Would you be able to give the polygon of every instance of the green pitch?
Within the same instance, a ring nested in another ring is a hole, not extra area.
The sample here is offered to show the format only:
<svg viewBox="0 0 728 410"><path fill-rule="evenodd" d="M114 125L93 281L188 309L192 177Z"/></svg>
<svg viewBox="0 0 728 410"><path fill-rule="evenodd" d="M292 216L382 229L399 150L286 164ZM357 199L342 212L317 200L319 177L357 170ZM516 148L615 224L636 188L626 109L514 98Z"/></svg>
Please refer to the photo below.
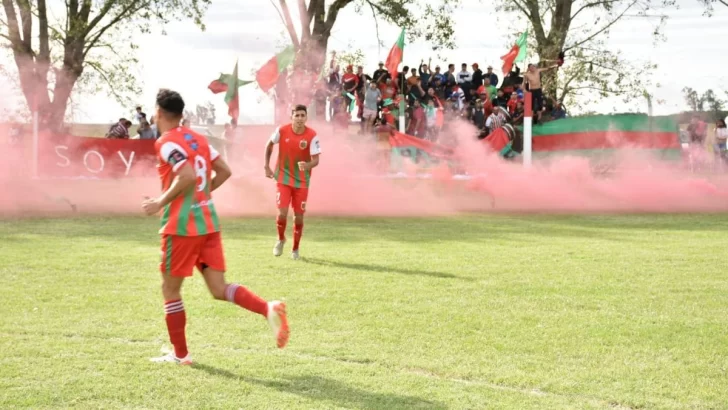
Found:
<svg viewBox="0 0 728 410"><path fill-rule="evenodd" d="M293 335L287 349L278 350L264 320L233 305L211 300L199 275L188 281L183 292L188 318L188 342L196 364L193 368L149 363L167 341L157 267L159 255L156 219L138 217L0 221L0 408L193 408L298 409L358 408L387 409L724 408L728 402L728 272L726 268L728 215L592 216L586 217L500 216L429 219L308 219L299 261L271 256L275 227L273 219L223 219L229 279L246 285L266 298L286 298Z"/></svg>

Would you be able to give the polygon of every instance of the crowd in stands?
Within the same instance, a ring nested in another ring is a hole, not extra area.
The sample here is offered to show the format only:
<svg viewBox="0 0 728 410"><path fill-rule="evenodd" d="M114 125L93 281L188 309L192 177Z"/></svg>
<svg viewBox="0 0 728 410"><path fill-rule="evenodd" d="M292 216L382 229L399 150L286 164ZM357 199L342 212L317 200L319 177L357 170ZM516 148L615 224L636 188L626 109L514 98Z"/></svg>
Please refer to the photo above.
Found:
<svg viewBox="0 0 728 410"><path fill-rule="evenodd" d="M362 66L349 65L343 69L335 63L335 53L331 59L327 81L316 92L316 111L322 118L326 113L335 124L347 125L352 115L361 120L362 132L369 132L378 127L398 128L400 104L402 98L405 108L406 132L411 135L434 141L457 118L470 122L478 129L478 138L484 138L492 131L505 123L516 125L522 124L524 115L524 89L531 90L533 97L534 123L564 118L566 113L561 103L550 96L541 94L540 72L558 67L538 68L531 64L523 75L517 66L501 80L489 65L484 73L477 62L469 67L464 62L457 73L454 64L449 64L444 71L440 65L432 66L432 61L422 61L415 69L405 65L395 78L386 70L382 61L371 75L365 73ZM329 112L325 113L327 103Z"/></svg>

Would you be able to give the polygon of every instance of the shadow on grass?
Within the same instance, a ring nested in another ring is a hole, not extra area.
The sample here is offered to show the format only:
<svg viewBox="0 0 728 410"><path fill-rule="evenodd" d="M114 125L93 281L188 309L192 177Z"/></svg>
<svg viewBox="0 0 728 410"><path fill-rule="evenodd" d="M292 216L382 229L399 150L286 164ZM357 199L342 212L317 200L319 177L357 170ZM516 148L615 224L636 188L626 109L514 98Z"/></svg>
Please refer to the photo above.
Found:
<svg viewBox="0 0 728 410"><path fill-rule="evenodd" d="M442 403L415 396L409 396L390 393L377 393L350 386L333 379L313 375L297 376L288 376L281 380L275 380L246 377L215 367L197 363L193 365L194 369L201 370L211 375L240 381L319 401L334 403L339 406L353 408L390 409L447 409L447 406Z"/></svg>
<svg viewBox="0 0 728 410"><path fill-rule="evenodd" d="M406 275L414 275L441 278L466 280L471 282L473 278L454 275L449 273L433 271L401 269L390 267L371 264L350 263L326 260L305 257L301 260L306 263L309 263L321 266L372 272L389 273L394 273Z"/></svg>

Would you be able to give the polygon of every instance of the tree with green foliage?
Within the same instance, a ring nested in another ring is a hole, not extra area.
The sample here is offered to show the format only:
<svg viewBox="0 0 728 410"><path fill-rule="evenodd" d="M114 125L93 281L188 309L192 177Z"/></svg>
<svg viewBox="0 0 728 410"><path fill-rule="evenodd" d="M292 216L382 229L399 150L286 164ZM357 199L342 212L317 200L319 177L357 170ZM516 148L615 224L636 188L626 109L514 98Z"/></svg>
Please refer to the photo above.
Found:
<svg viewBox="0 0 728 410"><path fill-rule="evenodd" d="M690 87L684 87L682 90L685 101L691 111L703 111L705 101L698 93L698 92Z"/></svg>
<svg viewBox="0 0 728 410"><path fill-rule="evenodd" d="M336 51L335 63L343 67L350 65L355 66L363 65L364 61L364 55L361 49L355 49L351 46L346 49L351 51Z"/></svg>
<svg viewBox="0 0 728 410"><path fill-rule="evenodd" d="M685 101L690 110L694 112L701 112L708 111L716 119L723 117L723 111L726 101L721 99L711 88L700 94L695 90L690 87L684 87L682 90Z"/></svg>
<svg viewBox="0 0 728 410"><path fill-rule="evenodd" d="M298 31L292 18L287 0L279 0L277 9L286 28L291 42L299 55L306 55L307 59L297 58L297 64L305 64L309 70L319 70L325 62L329 39L337 19L342 11L349 8L358 13L371 13L378 30L378 21L381 19L402 28L406 28L407 35L412 40L416 39L429 41L433 40L433 49L454 47L454 33L452 17L455 6L459 4L461 0L433 0L429 1L395 0L335 0L327 6L325 0L296 0L300 19Z"/></svg>
<svg viewBox="0 0 728 410"><path fill-rule="evenodd" d="M17 69L20 88L29 107L38 111L42 127L53 130L60 129L74 87L89 87L96 91L104 89L121 103L128 102L128 95L136 95L141 91L138 80L132 70L137 60L134 55L137 45L129 42L130 36L136 33L150 33L154 27L162 27L168 22L189 18L204 31L202 18L211 0L65 0L57 9L55 4L48 5L46 0L2 0L3 8L0 23L0 36L4 41L3 46L10 49Z"/></svg>
<svg viewBox="0 0 728 410"><path fill-rule="evenodd" d="M531 61L546 66L557 60L560 52L565 52L565 64L557 71L553 70L544 72L542 79L545 94L565 102L568 107L587 106L606 97L617 96L622 98L625 102L637 98L643 98L645 90L651 87L648 77L644 74L657 67L649 63L641 65L626 60L618 50L610 49L607 45L610 30L628 18L657 18L652 34L658 36L666 17L655 13L661 8L674 4L674 0L496 0L497 10L509 18L509 25L519 27L530 26L530 48L538 55ZM522 22L512 22L514 16Z"/></svg>

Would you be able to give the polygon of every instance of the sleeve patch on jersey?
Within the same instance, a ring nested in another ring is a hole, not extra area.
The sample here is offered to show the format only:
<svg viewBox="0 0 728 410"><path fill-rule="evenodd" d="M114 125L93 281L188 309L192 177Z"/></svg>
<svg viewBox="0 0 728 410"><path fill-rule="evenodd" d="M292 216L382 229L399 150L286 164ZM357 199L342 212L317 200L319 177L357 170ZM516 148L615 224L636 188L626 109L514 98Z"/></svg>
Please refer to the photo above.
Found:
<svg viewBox="0 0 728 410"><path fill-rule="evenodd" d="M317 155L321 154L320 140L319 140L318 136L314 136L312 140L311 139L310 154L313 155Z"/></svg>
<svg viewBox="0 0 728 410"><path fill-rule="evenodd" d="M185 155L177 149L173 149L168 156L167 161L170 164L174 166L175 165L186 160L187 159Z"/></svg>

